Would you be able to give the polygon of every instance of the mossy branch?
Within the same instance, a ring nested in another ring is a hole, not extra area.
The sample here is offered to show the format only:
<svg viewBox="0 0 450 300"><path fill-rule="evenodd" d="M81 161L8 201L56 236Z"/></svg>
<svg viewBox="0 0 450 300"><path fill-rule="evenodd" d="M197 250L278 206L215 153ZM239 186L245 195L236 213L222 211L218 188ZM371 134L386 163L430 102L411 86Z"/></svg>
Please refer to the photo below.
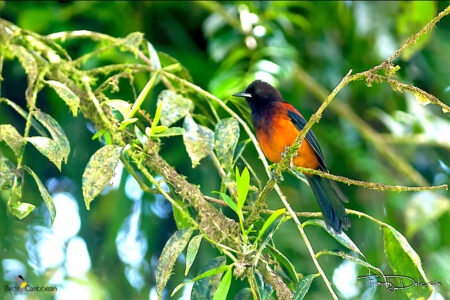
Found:
<svg viewBox="0 0 450 300"><path fill-rule="evenodd" d="M448 190L448 185L446 184L435 186L413 187L404 186L398 185L389 185L362 181L351 179L341 176L334 175L329 173L318 170L306 168L299 167L295 167L295 170L299 171L299 172L311 175L316 175L347 184L348 185L355 185L374 190L389 191L403 192L404 191L420 191L437 190L441 189Z"/></svg>

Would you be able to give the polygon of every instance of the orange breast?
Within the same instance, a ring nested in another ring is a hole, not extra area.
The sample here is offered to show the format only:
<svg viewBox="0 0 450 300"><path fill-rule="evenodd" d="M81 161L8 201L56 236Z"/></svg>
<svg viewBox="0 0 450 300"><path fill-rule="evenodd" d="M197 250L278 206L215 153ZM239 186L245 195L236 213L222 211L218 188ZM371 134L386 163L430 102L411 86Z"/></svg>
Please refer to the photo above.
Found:
<svg viewBox="0 0 450 300"><path fill-rule="evenodd" d="M285 151L285 147L290 146L294 141L299 133L296 127L292 123L289 117L285 114L280 113L275 115L270 123L270 129L267 133L263 130L257 130L256 135L259 143L266 157L273 163L278 163L281 158L281 154ZM306 140L305 138L298 152L298 156L294 157L294 165L302 167L316 169L319 164L315 152Z"/></svg>

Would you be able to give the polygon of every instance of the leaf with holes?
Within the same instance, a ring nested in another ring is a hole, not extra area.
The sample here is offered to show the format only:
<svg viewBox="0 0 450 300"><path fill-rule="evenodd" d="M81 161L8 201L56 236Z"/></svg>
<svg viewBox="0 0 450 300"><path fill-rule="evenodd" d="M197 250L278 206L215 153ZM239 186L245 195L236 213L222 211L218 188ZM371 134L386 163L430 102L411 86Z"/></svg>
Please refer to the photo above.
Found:
<svg viewBox="0 0 450 300"><path fill-rule="evenodd" d="M18 172L18 171L15 166L10 160L3 156L0 156L0 190L8 190L13 188L15 177L17 176Z"/></svg>
<svg viewBox="0 0 450 300"><path fill-rule="evenodd" d="M156 274L157 294L161 297L166 284L169 279L174 265L177 258L183 250L188 242L193 232L193 228L185 228L187 229L180 230L174 233L167 242L163 249L160 257L158 263Z"/></svg>
<svg viewBox="0 0 450 300"><path fill-rule="evenodd" d="M4 125L0 125L0 141L5 141L8 146L13 150L17 157L20 153L24 142L24 140L22 136L16 129L16 128L9 124L2 124Z"/></svg>
<svg viewBox="0 0 450 300"><path fill-rule="evenodd" d="M80 100L78 96L64 84L60 82L52 80L47 80L49 81L44 82L54 89L59 96L69 107L73 115L74 116L78 115L77 114L80 103Z"/></svg>
<svg viewBox="0 0 450 300"><path fill-rule="evenodd" d="M212 152L214 143L214 133L209 128L196 124L190 115L187 115L184 120L184 127L185 131L183 135L183 140L187 150L188 154L191 159L192 163L192 167L195 168L199 164L200 160L207 156L208 154Z"/></svg>
<svg viewBox="0 0 450 300"><path fill-rule="evenodd" d="M69 155L70 151L70 145L68 140L61 126L49 115L40 111L36 111L34 115L39 122L48 130L52 138L51 139L44 137L29 137L25 139L30 142L45 156L52 162L56 165L61 172L61 163L63 162L67 163L67 159Z"/></svg>
<svg viewBox="0 0 450 300"><path fill-rule="evenodd" d="M53 224L55 216L56 216L56 210L52 199L49 193L39 178L35 173L34 171L29 168L25 166L25 170L33 177L37 185L41 195L43 199L46 204L51 216L51 223Z"/></svg>
<svg viewBox="0 0 450 300"><path fill-rule="evenodd" d="M240 131L239 125L236 119L232 118L226 118L228 119L223 119L218 122L215 128L215 142L214 147L218 158L221 164L222 168L229 170L232 168L233 158L237 143L239 139Z"/></svg>
<svg viewBox="0 0 450 300"><path fill-rule="evenodd" d="M114 171L119 160L121 151L122 148L112 145L106 145L95 152L91 157L84 171L82 178L82 183L83 195L86 207L89 211L90 207L90 204L94 199L105 187L114 175Z"/></svg>
<svg viewBox="0 0 450 300"><path fill-rule="evenodd" d="M163 90L158 96L157 105L159 106L163 102L161 113L161 124L168 127L188 114L193 105L191 100L185 97L170 90Z"/></svg>
<svg viewBox="0 0 450 300"><path fill-rule="evenodd" d="M308 220L303 223L302 226L303 227L308 225L312 225L319 226L326 230L329 234L341 244L352 251L360 255L365 258L365 256L355 244L344 232L338 233L332 228L326 225L326 224L323 220L315 219L311 219L313 220Z"/></svg>
<svg viewBox="0 0 450 300"><path fill-rule="evenodd" d="M20 63L28 76L28 81L29 85L33 85L36 80L38 72L38 70L36 62L32 54L27 51L27 49L22 46L20 46L9 44L11 45L8 45L9 50L13 53L14 56L18 58Z"/></svg>

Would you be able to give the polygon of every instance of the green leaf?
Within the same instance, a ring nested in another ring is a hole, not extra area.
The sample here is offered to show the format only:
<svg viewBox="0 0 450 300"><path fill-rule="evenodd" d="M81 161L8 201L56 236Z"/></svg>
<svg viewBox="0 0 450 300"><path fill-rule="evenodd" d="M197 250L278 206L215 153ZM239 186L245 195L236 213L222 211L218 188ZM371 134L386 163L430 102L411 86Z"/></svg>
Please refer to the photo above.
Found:
<svg viewBox="0 0 450 300"><path fill-rule="evenodd" d="M12 44L8 45L9 50L13 53L14 56L18 58L27 75L28 75L28 81L29 85L33 85L36 80L38 72L38 70L36 62L32 54L28 52L28 50L22 46L20 46Z"/></svg>
<svg viewBox="0 0 450 300"><path fill-rule="evenodd" d="M429 282L421 266L421 261L419 256L410 245L404 236L391 226L387 225L384 228L384 236L383 234L385 252L391 267L395 275L399 275L411 277L415 280L420 280L420 282ZM418 288L411 288L403 290L409 298L417 299L419 298L428 299L433 290L429 285Z"/></svg>
<svg viewBox="0 0 450 300"><path fill-rule="evenodd" d="M227 299L228 292L231 284L232 274L232 265L231 265L221 280L217 289L214 295L213 300L223 300Z"/></svg>
<svg viewBox="0 0 450 300"><path fill-rule="evenodd" d="M52 199L49 193L39 178L35 173L34 171L29 168L25 166L25 170L33 177L37 185L41 195L45 203L46 204L51 216L51 223L53 224L55 216L56 216L56 210Z"/></svg>
<svg viewBox="0 0 450 300"><path fill-rule="evenodd" d="M158 54L157 53L155 49L151 43L147 41L147 50L148 48L149 57L151 61L151 65L155 70L161 69L161 65Z"/></svg>
<svg viewBox="0 0 450 300"><path fill-rule="evenodd" d="M149 136L151 137L155 131L156 128L158 124L160 119L162 106L164 102L164 100L162 100L158 105L157 109L155 113L155 115L151 125Z"/></svg>
<svg viewBox="0 0 450 300"><path fill-rule="evenodd" d="M222 167L226 170L232 170L233 157L240 133L239 123L233 118L226 118L228 119L223 119L218 122L215 128L215 150Z"/></svg>
<svg viewBox="0 0 450 300"><path fill-rule="evenodd" d="M231 209L233 209L239 216L239 210L236 203L227 195L224 193L220 193L220 195Z"/></svg>
<svg viewBox="0 0 450 300"><path fill-rule="evenodd" d="M383 277L385 277L380 269L373 266L371 264L352 255L344 252L343 251L331 250L322 250L317 253L316 253L315 257L317 258L322 255L330 255L339 256L352 262L360 265L366 268Z"/></svg>
<svg viewBox="0 0 450 300"><path fill-rule="evenodd" d="M142 145L145 145L147 143L148 139L147 135L144 134L138 127L139 126L135 126L135 133L137 138Z"/></svg>
<svg viewBox="0 0 450 300"><path fill-rule="evenodd" d="M173 215L174 219L178 229L180 230L186 228L188 228L192 226L192 224L179 209L175 206L172 207ZM181 202L180 205L182 205Z"/></svg>
<svg viewBox="0 0 450 300"><path fill-rule="evenodd" d="M183 135L185 131L184 128L177 127L174 127L170 128L166 128L168 129L160 133L154 133L152 137L154 138L169 137L174 136ZM159 127L164 127L162 126L161 126Z"/></svg>
<svg viewBox="0 0 450 300"><path fill-rule="evenodd" d="M199 274L204 274L208 271L216 269L221 266L226 268L221 270L221 272L216 273L213 275L208 274L209 277L207 277L200 279L194 283L191 293L191 300L203 300L212 299L219 284L222 276L222 272L226 271L227 266L224 266L226 262L226 256L220 256L214 258L208 262L205 266L201 268Z"/></svg>
<svg viewBox="0 0 450 300"><path fill-rule="evenodd" d="M263 277L257 272L255 272L255 278L257 285L258 291L261 297L261 300L263 300L270 299L270 298L273 293L273 287L269 284L264 282Z"/></svg>
<svg viewBox="0 0 450 300"><path fill-rule="evenodd" d="M5 141L9 147L13 150L16 156L19 156L20 153L24 142L24 140L22 136L16 129L16 128L9 124L2 124L4 125L0 125L0 141Z"/></svg>
<svg viewBox="0 0 450 300"><path fill-rule="evenodd" d="M119 130L123 130L125 128L130 124L134 123L138 121L138 118L133 118L129 119L126 119L122 121L120 126L119 129Z"/></svg>
<svg viewBox="0 0 450 300"><path fill-rule="evenodd" d="M203 235L200 234L192 238L188 245L186 259L186 264L185 275L186 277L195 259L198 252L199 248Z"/></svg>
<svg viewBox="0 0 450 300"><path fill-rule="evenodd" d="M246 200L248 192L250 180L249 170L245 167L242 173L239 177L237 184L238 204L238 208L241 210Z"/></svg>
<svg viewBox="0 0 450 300"><path fill-rule="evenodd" d="M258 235L256 241L255 239L255 243L261 238L266 231L278 217L284 214L286 210L285 208L281 208L283 209L279 209L272 213L269 217L265 222Z"/></svg>
<svg viewBox="0 0 450 300"><path fill-rule="evenodd" d="M162 297L162 293L171 275L172 270L178 256L182 252L189 240L193 232L193 228L185 228L187 229L180 230L174 233L167 242L163 249L157 265L156 276L157 292L160 298Z"/></svg>
<svg viewBox="0 0 450 300"><path fill-rule="evenodd" d="M45 137L40 136L36 137L29 137L25 139L30 142L45 156L61 171L61 163L63 162L67 163L67 161L70 151L70 145L68 140L61 126L49 115L40 111L36 111L35 116L43 126L47 128L52 138L52 139Z"/></svg>
<svg viewBox="0 0 450 300"><path fill-rule="evenodd" d="M198 281L198 280L213 276L224 272L228 270L230 267L230 265L222 265L207 271L189 281L183 283L177 286L173 291L171 295L172 296L180 289L184 286L189 283ZM216 290L219 283L218 281L216 287L215 285L215 290ZM193 299L192 297L191 295L191 299Z"/></svg>
<svg viewBox="0 0 450 300"><path fill-rule="evenodd" d="M127 119L131 119L134 115L139 109L146 98L148 94L153 87L156 82L156 79L158 75L158 72L154 72L152 76L142 90L135 101L129 113L126 118Z"/></svg>
<svg viewBox="0 0 450 300"><path fill-rule="evenodd" d="M4 102L15 110L26 120L28 119L28 113L15 103L12 101L6 98L0 98L0 103L3 102ZM33 118L31 118L31 126L36 129L37 132L42 136L47 137L47 134L44 128Z"/></svg>
<svg viewBox="0 0 450 300"><path fill-rule="evenodd" d="M69 107L72 112L73 116L76 116L80 104L80 100L78 96L64 84L57 81L51 80L47 80L49 81L45 81L45 83L54 89L59 96Z"/></svg>
<svg viewBox="0 0 450 300"><path fill-rule="evenodd" d="M18 171L15 166L10 160L3 156L0 156L0 190L8 190L13 188L15 177L17 176L18 172Z"/></svg>
<svg viewBox="0 0 450 300"><path fill-rule="evenodd" d="M314 279L315 278L321 275L319 274L310 274L312 275L308 275L303 278L296 287L292 298L294 300L301 300L304 298L308 291Z"/></svg>
<svg viewBox="0 0 450 300"><path fill-rule="evenodd" d="M168 127L174 123L187 115L191 109L193 105L192 101L185 97L170 90L163 90L158 96L157 103L159 107L163 102L161 112L161 124Z"/></svg>
<svg viewBox="0 0 450 300"><path fill-rule="evenodd" d="M188 154L191 159L192 163L192 167L195 168L199 164L200 160L207 156L208 154L212 152L214 143L214 133L209 128L196 124L190 115L185 117L183 126L185 130L183 136L183 140L187 150Z"/></svg>
<svg viewBox="0 0 450 300"><path fill-rule="evenodd" d="M364 255L351 239L343 232L338 234L334 229L326 225L326 224L323 220L315 219L311 219L313 220L308 220L304 222L303 221L302 227L309 225L313 225L322 227L324 229L335 239L341 244L352 251L360 255L365 258L365 256Z"/></svg>
<svg viewBox="0 0 450 300"><path fill-rule="evenodd" d="M10 196L9 196L7 205L10 212L19 219L23 219L24 218L35 209L34 205L28 203L22 202L20 200L22 193L22 187L21 183L18 183L10 192Z"/></svg>
<svg viewBox="0 0 450 300"><path fill-rule="evenodd" d="M24 202L20 202L18 201L10 204L9 209L13 215L17 217L18 219L22 219L29 215L35 208L36 207L32 204Z"/></svg>
<svg viewBox="0 0 450 300"><path fill-rule="evenodd" d="M268 245L268 248L272 254L276 261L278 261L286 270L290 277L293 282L298 283L298 279L297 272L296 273L295 268L293 265L286 256L277 249L276 248L271 246L272 245Z"/></svg>
<svg viewBox="0 0 450 300"><path fill-rule="evenodd" d="M164 126L156 126L153 131L152 136L156 135L154 134L159 134L163 133L168 130L168 127Z"/></svg>
<svg viewBox="0 0 450 300"><path fill-rule="evenodd" d="M112 108L120 112L124 119L126 119L131 109L131 104L128 102L123 100L117 99L112 99L114 100L109 100L105 102L108 105Z"/></svg>
<svg viewBox="0 0 450 300"><path fill-rule="evenodd" d="M89 211L90 207L90 204L94 199L104 188L111 179L113 177L115 168L120 158L121 148L113 145L106 145L95 152L91 157L84 171L82 178L82 183L83 195L86 207Z"/></svg>

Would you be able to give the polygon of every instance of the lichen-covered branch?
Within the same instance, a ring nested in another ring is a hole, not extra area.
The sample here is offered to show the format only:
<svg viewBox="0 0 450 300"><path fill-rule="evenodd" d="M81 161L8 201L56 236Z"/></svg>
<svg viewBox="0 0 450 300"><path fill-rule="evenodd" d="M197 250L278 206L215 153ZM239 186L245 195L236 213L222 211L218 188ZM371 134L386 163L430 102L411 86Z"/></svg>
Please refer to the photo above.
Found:
<svg viewBox="0 0 450 300"><path fill-rule="evenodd" d="M398 192L409 191L418 191L437 190L441 189L448 190L448 185L446 184L435 186L413 187L404 186L396 185L389 185L362 181L351 179L341 176L334 175L329 173L318 170L306 168L299 167L295 167L295 170L299 171L299 172L313 175L317 175L323 177L347 184L348 185L352 185L361 186L370 189L385 191L394 191Z"/></svg>

